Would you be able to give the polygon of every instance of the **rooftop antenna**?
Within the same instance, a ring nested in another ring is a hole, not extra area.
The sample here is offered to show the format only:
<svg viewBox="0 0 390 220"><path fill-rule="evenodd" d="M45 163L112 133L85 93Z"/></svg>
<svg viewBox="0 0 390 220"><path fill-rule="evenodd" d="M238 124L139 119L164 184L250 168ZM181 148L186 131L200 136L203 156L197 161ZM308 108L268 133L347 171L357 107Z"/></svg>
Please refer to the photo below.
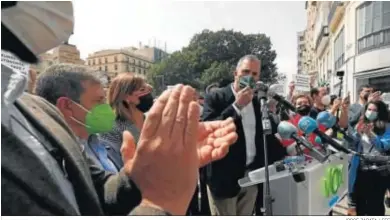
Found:
<svg viewBox="0 0 390 220"><path fill-rule="evenodd" d="M167 53L167 44L165 40L164 51L165 52Z"/></svg>

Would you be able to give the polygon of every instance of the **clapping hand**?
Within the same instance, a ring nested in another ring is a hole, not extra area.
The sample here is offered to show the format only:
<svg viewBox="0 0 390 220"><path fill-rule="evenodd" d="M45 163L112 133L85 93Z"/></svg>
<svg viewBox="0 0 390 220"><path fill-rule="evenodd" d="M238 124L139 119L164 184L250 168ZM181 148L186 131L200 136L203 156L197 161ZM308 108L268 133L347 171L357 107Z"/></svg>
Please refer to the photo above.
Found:
<svg viewBox="0 0 390 220"><path fill-rule="evenodd" d="M177 85L174 89L165 91L157 100L150 110L143 127L136 150L134 140L129 132L124 132L122 145L121 149L125 172L136 184L142 193L143 199L140 205L150 206L164 210L174 215L184 215L195 190L198 177L198 168L212 161L220 159L225 156L230 145L236 141L237 137L233 120L229 119L222 121L207 122L199 123L200 108L194 98L195 90L188 86Z"/></svg>
<svg viewBox="0 0 390 220"><path fill-rule="evenodd" d="M179 85L173 89L165 91L156 101L149 112L144 124L137 147L135 151L125 145L134 146L131 136L125 131L122 146L122 152L128 151L130 153L125 154L127 161L124 161L124 168L126 173L134 182L141 192L143 199L140 206L149 206L164 210L174 215L184 215L195 190L197 184L199 163L197 151L197 133L199 125L200 110L198 105L193 99L195 93L194 89L188 86ZM134 156L131 155L133 150Z"/></svg>
<svg viewBox="0 0 390 220"><path fill-rule="evenodd" d="M217 121L203 122L199 124L198 131L198 155L200 167L204 166L213 161L221 159L228 153L230 145L232 145L237 139L236 127L232 118L229 118L223 121Z"/></svg>

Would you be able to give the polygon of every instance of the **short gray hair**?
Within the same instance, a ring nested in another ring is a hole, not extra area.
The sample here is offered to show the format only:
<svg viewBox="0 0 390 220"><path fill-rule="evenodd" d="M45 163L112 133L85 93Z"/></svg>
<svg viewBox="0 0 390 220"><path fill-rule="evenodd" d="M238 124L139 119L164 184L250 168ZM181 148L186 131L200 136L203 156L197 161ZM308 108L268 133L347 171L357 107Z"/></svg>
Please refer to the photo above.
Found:
<svg viewBox="0 0 390 220"><path fill-rule="evenodd" d="M56 64L49 67L42 73L38 77L35 91L36 95L41 96L52 104L56 105L57 100L61 97L67 97L71 99L76 102L80 102L80 97L84 91L82 83L88 81L96 83L101 84L99 78L95 75L96 71L86 66L81 65L65 64Z"/></svg>
<svg viewBox="0 0 390 220"><path fill-rule="evenodd" d="M241 58L240 59L237 64L236 69L239 69L244 61L248 60L249 61L255 61L260 62L259 58L257 56L253 55L246 55Z"/></svg>

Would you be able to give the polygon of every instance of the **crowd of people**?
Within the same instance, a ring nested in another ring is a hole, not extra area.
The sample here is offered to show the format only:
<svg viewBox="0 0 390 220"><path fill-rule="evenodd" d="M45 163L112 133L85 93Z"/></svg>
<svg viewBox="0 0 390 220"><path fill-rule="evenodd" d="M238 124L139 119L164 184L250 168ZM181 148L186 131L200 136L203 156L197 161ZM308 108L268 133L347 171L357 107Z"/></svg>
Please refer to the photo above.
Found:
<svg viewBox="0 0 390 220"><path fill-rule="evenodd" d="M157 97L153 97L153 89L142 76L131 73L124 73L114 77L107 89L95 70L86 66L69 64L54 64L36 77L32 71L27 76L2 64L2 215L223 215L262 215L263 197L263 184L241 188L237 182L253 170L264 167L264 136L268 144L268 159L270 164L291 155L299 154L298 150L308 151L289 139L283 139L277 133L277 125L281 121L287 121L296 126L303 116L317 117L320 112L327 111L338 117L338 125L352 134L356 141L351 147L360 153L390 155L390 115L388 107L381 99L380 92L369 85L362 86L359 91L359 101L351 105L349 93L344 97L331 96L327 87L313 87L309 93L296 93L292 82L287 95L297 112L287 110L275 100L268 99L272 135L263 136L260 106L253 87L240 85L241 79L248 76L256 82L261 79L261 61L255 55L246 55L238 60L232 79L210 85L203 93L185 85L177 85L165 91ZM363 171L361 159L355 155L351 160L348 197L350 202L349 215L385 215L383 200L386 192L390 187L390 175L383 175L375 171ZM55 40L47 41L32 38L27 41L23 38L25 33L18 25L10 23L2 24L2 50L10 51L25 62L36 63L38 54L54 47L68 39L73 30L65 32L59 27L46 26L50 21L43 20L41 25L57 33ZM39 7L41 11L34 16L50 11L57 25L64 24L63 19L71 17L73 23L73 11L65 16L62 10L67 3L25 2L2 2L2 10L7 12L8 20L18 20L7 10L17 7ZM308 136L298 133L321 150L314 134ZM337 139L337 132L320 125L320 130Z"/></svg>

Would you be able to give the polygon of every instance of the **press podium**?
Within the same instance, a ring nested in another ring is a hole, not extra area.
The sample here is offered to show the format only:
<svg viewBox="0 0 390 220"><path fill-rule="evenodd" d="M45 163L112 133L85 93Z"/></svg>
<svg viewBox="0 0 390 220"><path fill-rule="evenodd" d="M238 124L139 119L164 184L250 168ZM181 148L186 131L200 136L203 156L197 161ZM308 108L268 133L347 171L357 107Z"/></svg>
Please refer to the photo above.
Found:
<svg viewBox="0 0 390 220"><path fill-rule="evenodd" d="M277 172L274 165L269 166L271 194L274 200L272 205L273 209L273 215L326 215L331 211L333 206L341 200L347 191L348 187L348 155L341 153L337 153L329 157L329 161L322 164L314 160L306 164L300 172L304 174L305 178L302 182L296 182L291 173L287 171ZM264 168L262 168L251 172L245 177L239 180L239 186L244 187L259 184L265 182ZM333 191L338 191L335 193L331 192L326 196L324 183L324 179L334 178L333 183L327 180L329 190L329 185L334 188ZM330 169L338 167L342 178L342 182L338 181L335 172L336 169Z"/></svg>

